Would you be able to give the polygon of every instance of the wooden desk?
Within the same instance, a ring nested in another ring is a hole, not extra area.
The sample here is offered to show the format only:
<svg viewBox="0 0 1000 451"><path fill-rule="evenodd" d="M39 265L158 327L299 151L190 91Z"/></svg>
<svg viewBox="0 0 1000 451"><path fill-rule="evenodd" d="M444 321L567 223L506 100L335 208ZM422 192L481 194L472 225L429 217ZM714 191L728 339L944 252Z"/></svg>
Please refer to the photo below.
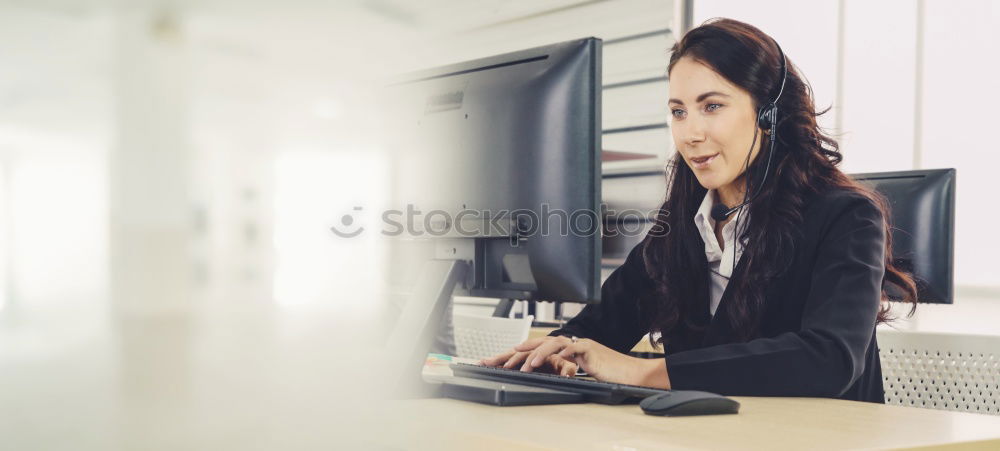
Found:
<svg viewBox="0 0 1000 451"><path fill-rule="evenodd" d="M656 353L661 354L663 353L662 349L657 349L651 346L647 339L643 339L633 347L632 352L651 353ZM548 335L551 332L557 328L532 327L529 332L529 338L534 338Z"/></svg>
<svg viewBox="0 0 1000 451"><path fill-rule="evenodd" d="M770 398L734 397L742 404L738 415L687 417L656 417L643 414L637 405L608 406L595 404L579 404L517 407L498 407L447 399L429 399L392 402L386 414L401 433L390 438L387 434L372 440L406 449L589 449L616 450L667 449L876 449L897 448L960 449L1000 449L1000 417L985 415L816 398Z"/></svg>

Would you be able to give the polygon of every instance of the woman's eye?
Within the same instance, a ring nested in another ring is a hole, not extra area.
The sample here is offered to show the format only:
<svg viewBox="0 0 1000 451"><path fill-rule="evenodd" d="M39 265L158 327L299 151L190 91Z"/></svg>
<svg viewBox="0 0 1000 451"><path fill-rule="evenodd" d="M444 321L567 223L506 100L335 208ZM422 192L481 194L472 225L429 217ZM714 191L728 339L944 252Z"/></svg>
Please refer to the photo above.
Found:
<svg viewBox="0 0 1000 451"><path fill-rule="evenodd" d="M722 107L722 105L721 104L713 103L711 104L706 105L706 110L712 112L710 111L714 111Z"/></svg>
<svg viewBox="0 0 1000 451"><path fill-rule="evenodd" d="M681 119L685 113L685 111L680 109L675 109L671 110L671 113L674 118Z"/></svg>

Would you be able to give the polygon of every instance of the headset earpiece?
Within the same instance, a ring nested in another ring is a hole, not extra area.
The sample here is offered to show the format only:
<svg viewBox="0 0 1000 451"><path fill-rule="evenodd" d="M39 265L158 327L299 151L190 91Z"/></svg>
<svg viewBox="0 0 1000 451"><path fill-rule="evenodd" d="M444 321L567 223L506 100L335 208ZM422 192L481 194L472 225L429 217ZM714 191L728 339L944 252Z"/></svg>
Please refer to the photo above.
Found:
<svg viewBox="0 0 1000 451"><path fill-rule="evenodd" d="M758 127L765 131L771 130L774 124L775 120L777 107L773 102L759 109L758 122Z"/></svg>

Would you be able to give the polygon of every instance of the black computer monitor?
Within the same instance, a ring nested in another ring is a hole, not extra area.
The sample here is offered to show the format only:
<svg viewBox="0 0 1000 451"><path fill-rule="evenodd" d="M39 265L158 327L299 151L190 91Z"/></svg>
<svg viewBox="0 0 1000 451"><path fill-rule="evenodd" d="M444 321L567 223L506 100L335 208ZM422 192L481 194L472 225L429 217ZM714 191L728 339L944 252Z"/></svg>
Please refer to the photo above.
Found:
<svg viewBox="0 0 1000 451"><path fill-rule="evenodd" d="M856 174L852 178L867 184L886 197L889 204L895 264L917 278L919 303L953 303L954 221L955 169L923 170ZM641 242L641 234L605 237L603 254L605 270L610 271L622 264L629 251ZM611 191L616 181L620 180L634 189L626 191L631 194L636 186L656 186L646 191L653 193L663 189L649 181L662 181L662 171L606 176L606 191ZM610 208L621 210L627 207L635 208L636 199L606 194L604 201ZM610 223L605 226L610 229L621 225ZM643 226L648 229L652 223L647 223Z"/></svg>
<svg viewBox="0 0 1000 451"><path fill-rule="evenodd" d="M851 177L867 184L887 198L890 208L890 222L893 245L893 257L897 266L912 274L917 281L919 302L952 304L954 300L954 244L955 168L856 174Z"/></svg>
<svg viewBox="0 0 1000 451"><path fill-rule="evenodd" d="M473 296L547 301L598 302L600 297L601 229L600 225L601 79L601 40L587 38L406 74L386 90L394 110L385 132L392 134L393 202L400 210L413 206L413 229L399 234L434 249L434 258L462 259L471 265L465 289Z"/></svg>
<svg viewBox="0 0 1000 451"><path fill-rule="evenodd" d="M600 298L601 222L601 40L587 38L411 73L399 78L385 90L389 110L384 135L391 162L392 203L399 214L388 214L395 223L388 274L390 287L412 287L387 340L387 348L411 361L413 371L421 366L427 351L451 352L449 303L453 293L504 299L507 306L513 299L596 303ZM411 363L401 362L400 387L409 381Z"/></svg>

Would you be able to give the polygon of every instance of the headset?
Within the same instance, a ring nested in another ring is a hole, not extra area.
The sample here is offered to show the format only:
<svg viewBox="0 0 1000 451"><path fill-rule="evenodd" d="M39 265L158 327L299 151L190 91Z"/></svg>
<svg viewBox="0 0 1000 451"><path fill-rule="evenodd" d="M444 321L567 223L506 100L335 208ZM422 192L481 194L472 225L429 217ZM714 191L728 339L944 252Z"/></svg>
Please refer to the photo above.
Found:
<svg viewBox="0 0 1000 451"><path fill-rule="evenodd" d="M753 195L748 198L749 186L745 193L743 202L732 208L720 203L713 206L710 216L717 221L721 221L750 203L759 195L768 175L774 153L776 137L776 128L778 116L778 109L777 104L783 92L787 78L787 69L785 56L779 44L772 37L772 40L777 48L781 58L781 65L782 77L778 92L774 99L759 108L757 116L757 123L760 130L769 131L769 149L764 174ZM745 162L745 174L748 167L753 145L752 143ZM757 130L755 130L753 141L757 140Z"/></svg>

